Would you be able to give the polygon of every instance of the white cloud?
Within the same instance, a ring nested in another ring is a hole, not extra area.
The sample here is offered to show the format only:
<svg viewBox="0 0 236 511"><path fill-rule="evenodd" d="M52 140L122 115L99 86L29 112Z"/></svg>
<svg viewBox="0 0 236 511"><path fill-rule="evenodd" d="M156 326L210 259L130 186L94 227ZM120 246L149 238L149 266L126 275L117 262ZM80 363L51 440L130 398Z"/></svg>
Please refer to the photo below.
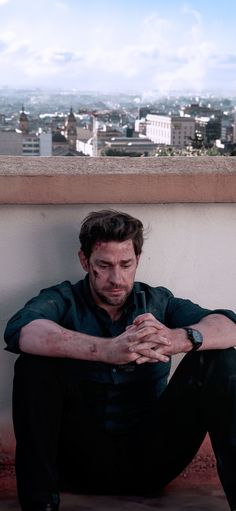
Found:
<svg viewBox="0 0 236 511"><path fill-rule="evenodd" d="M202 16L201 12L197 10L192 8L192 7L187 4L184 4L182 8L183 15L184 14L190 14L194 18L198 25L201 25L202 23Z"/></svg>
<svg viewBox="0 0 236 511"><path fill-rule="evenodd" d="M0 0L0 6L4 5L10 2L10 0Z"/></svg>
<svg viewBox="0 0 236 511"><path fill-rule="evenodd" d="M69 5L65 2L59 0L55 2L55 7L59 9L63 12L64 12L64 13L69 11L70 9Z"/></svg>
<svg viewBox="0 0 236 511"><path fill-rule="evenodd" d="M236 69L236 55L231 50L224 54L222 47L221 54L213 37L209 35L200 12L185 4L180 13L165 17L156 11L143 19L134 27L123 24L122 30L114 24L114 20L108 21L91 19L87 24L82 22L79 27L75 17L67 24L66 10L70 9L66 0L55 0L53 4L57 11L61 13L54 29L49 18L44 23L42 32L42 23L28 25L24 19L12 19L9 25L5 24L5 31L0 34L0 64L3 75L15 72L16 80L25 78L26 83L34 80L42 85L49 82L60 86L66 83L72 87L82 83L95 88L97 81L106 88L107 83L121 89L126 85L135 88L159 88L163 90L174 88L202 88L206 86L212 68L215 77L218 71ZM61 37L55 37L56 32ZM63 18L62 11L66 13ZM4 3L0 0L0 5Z"/></svg>

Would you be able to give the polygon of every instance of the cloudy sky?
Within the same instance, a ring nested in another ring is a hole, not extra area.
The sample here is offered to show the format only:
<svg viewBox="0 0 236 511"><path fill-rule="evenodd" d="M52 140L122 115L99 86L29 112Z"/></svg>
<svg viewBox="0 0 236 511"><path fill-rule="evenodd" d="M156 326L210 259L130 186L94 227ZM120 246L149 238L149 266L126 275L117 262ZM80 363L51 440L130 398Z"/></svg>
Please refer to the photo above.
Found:
<svg viewBox="0 0 236 511"><path fill-rule="evenodd" d="M182 90L200 91L205 89L216 90L223 93L236 92L236 0L118 0L39 0L0 0L0 86L20 87L73 88L80 90L149 91L155 89L165 92L171 90Z"/></svg>

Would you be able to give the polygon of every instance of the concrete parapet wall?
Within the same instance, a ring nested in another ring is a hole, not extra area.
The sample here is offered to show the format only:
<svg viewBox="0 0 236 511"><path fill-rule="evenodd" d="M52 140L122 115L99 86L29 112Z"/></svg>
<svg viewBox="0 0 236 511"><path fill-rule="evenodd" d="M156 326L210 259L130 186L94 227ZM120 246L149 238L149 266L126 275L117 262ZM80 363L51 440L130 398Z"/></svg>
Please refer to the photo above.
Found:
<svg viewBox="0 0 236 511"><path fill-rule="evenodd" d="M236 157L200 157L118 158L98 158L48 157L44 158L0 157L0 204L61 204L114 203L126 204L143 203L181 203L190 202L203 203L234 202L236 193Z"/></svg>

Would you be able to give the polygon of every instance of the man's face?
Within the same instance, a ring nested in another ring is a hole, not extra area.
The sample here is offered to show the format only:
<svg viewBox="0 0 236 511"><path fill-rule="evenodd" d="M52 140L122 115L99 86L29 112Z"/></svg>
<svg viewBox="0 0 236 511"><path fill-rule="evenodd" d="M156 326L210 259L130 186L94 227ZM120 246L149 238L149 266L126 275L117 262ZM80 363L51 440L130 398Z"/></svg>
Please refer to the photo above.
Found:
<svg viewBox="0 0 236 511"><path fill-rule="evenodd" d="M80 258L83 268L88 272L91 291L96 304L108 310L112 308L120 308L124 304L132 289L139 258L135 254L132 240L127 240L122 242L110 241L112 242L97 242L94 247L89 259L86 258L82 251L80 254Z"/></svg>

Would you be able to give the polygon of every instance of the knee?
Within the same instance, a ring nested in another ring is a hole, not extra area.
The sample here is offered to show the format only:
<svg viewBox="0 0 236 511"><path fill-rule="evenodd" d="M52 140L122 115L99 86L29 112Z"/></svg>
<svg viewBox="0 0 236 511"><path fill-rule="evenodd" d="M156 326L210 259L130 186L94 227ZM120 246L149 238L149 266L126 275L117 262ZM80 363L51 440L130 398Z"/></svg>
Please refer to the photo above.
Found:
<svg viewBox="0 0 236 511"><path fill-rule="evenodd" d="M21 354L18 358L15 363L14 380L20 380L32 385L34 381L39 381L47 379L55 376L55 371L58 365L56 359L27 354Z"/></svg>
<svg viewBox="0 0 236 511"><path fill-rule="evenodd" d="M215 381L220 383L225 382L229 380L236 380L236 350L233 348L227 348L229 349L215 350L211 350L200 353L204 353L203 357L207 367L208 378L213 377Z"/></svg>

